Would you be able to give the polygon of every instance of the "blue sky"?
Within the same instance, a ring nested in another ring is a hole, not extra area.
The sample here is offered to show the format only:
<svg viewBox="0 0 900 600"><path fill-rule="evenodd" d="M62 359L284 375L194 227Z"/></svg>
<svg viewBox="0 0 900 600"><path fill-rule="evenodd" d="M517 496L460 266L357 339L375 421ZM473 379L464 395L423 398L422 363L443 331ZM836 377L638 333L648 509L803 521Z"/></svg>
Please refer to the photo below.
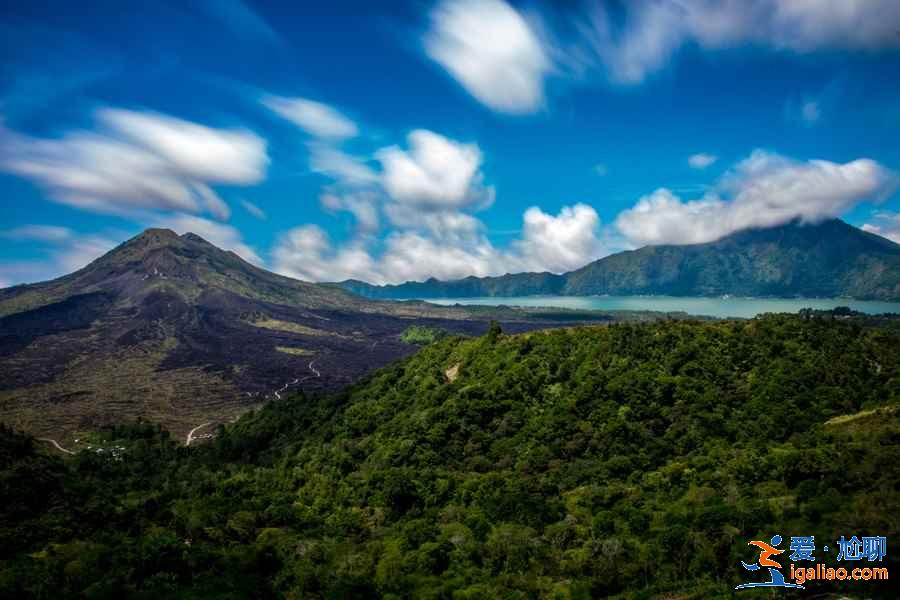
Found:
<svg viewBox="0 0 900 600"><path fill-rule="evenodd" d="M706 0L511 4L496 0L301 3L227 0L142 3L100 2L74 3L35 1L5 8L0 24L4 48L0 60L0 286L45 279L72 271L150 225L195 232L269 269L309 280L363 279L380 283L533 270L566 271L612 252L647 244L705 242L743 228L837 217L900 242L897 172L900 166L900 5L893 0L858 3Z"/></svg>

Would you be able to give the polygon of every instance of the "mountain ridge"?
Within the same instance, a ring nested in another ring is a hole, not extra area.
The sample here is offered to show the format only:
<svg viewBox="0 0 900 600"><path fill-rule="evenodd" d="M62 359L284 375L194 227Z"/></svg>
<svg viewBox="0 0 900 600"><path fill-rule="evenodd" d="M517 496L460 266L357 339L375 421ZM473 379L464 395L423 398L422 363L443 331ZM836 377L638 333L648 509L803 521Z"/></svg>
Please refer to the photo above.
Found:
<svg viewBox="0 0 900 600"><path fill-rule="evenodd" d="M613 254L566 273L522 273L491 277L471 277L448 281L433 280L378 286L355 280L346 280L333 285L369 298L416 298L548 295L637 295L795 297L845 297L866 300L900 301L900 245L837 219L831 219L815 224L790 223L770 228L741 230L712 242L684 245L655 245Z"/></svg>

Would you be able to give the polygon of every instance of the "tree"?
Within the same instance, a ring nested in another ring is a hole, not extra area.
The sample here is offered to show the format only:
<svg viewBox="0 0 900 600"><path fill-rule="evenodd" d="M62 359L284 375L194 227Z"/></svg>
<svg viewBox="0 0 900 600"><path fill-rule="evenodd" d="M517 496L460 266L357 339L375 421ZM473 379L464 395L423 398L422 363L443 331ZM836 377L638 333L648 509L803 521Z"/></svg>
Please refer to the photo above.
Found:
<svg viewBox="0 0 900 600"><path fill-rule="evenodd" d="M486 336L489 343L494 344L502 333L501 325L495 320L491 320Z"/></svg>

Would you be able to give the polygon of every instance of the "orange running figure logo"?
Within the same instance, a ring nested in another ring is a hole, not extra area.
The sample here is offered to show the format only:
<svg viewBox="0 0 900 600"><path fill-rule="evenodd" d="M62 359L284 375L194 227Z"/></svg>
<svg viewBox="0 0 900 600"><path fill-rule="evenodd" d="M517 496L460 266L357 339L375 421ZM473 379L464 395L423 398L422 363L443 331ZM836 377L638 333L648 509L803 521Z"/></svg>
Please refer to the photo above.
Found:
<svg viewBox="0 0 900 600"><path fill-rule="evenodd" d="M802 585L795 584L786 582L783 575L778 569L781 569L781 564L769 557L772 557L782 553L786 550L776 548L782 541L781 535L776 535L771 538L771 544L756 540L748 542L748 545L756 547L760 549L760 556L756 563L750 564L741 561L742 566L749 571L756 571L763 567L768 568L770 576L770 581L755 583L747 583L736 586L736 589L759 587L778 587L797 588L804 589Z"/></svg>

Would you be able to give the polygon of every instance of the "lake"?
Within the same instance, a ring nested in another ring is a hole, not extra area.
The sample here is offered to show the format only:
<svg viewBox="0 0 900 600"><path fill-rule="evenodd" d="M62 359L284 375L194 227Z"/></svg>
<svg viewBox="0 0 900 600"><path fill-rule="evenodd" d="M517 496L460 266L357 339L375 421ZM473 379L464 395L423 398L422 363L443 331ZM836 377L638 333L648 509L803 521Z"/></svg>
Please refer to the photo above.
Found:
<svg viewBox="0 0 900 600"><path fill-rule="evenodd" d="M485 297L430 299L425 301L442 305L451 305L455 304L472 305L569 308L574 309L660 311L667 312L682 311L692 315L700 315L724 318L730 317L751 318L759 314L769 312L784 312L795 313L803 308L830 309L840 306L848 306L855 310L870 314L876 314L889 312L900 313L900 302L862 301L839 298L835 299L811 299L795 298L791 299L723 297L625 296L526 296L522 297Z"/></svg>

